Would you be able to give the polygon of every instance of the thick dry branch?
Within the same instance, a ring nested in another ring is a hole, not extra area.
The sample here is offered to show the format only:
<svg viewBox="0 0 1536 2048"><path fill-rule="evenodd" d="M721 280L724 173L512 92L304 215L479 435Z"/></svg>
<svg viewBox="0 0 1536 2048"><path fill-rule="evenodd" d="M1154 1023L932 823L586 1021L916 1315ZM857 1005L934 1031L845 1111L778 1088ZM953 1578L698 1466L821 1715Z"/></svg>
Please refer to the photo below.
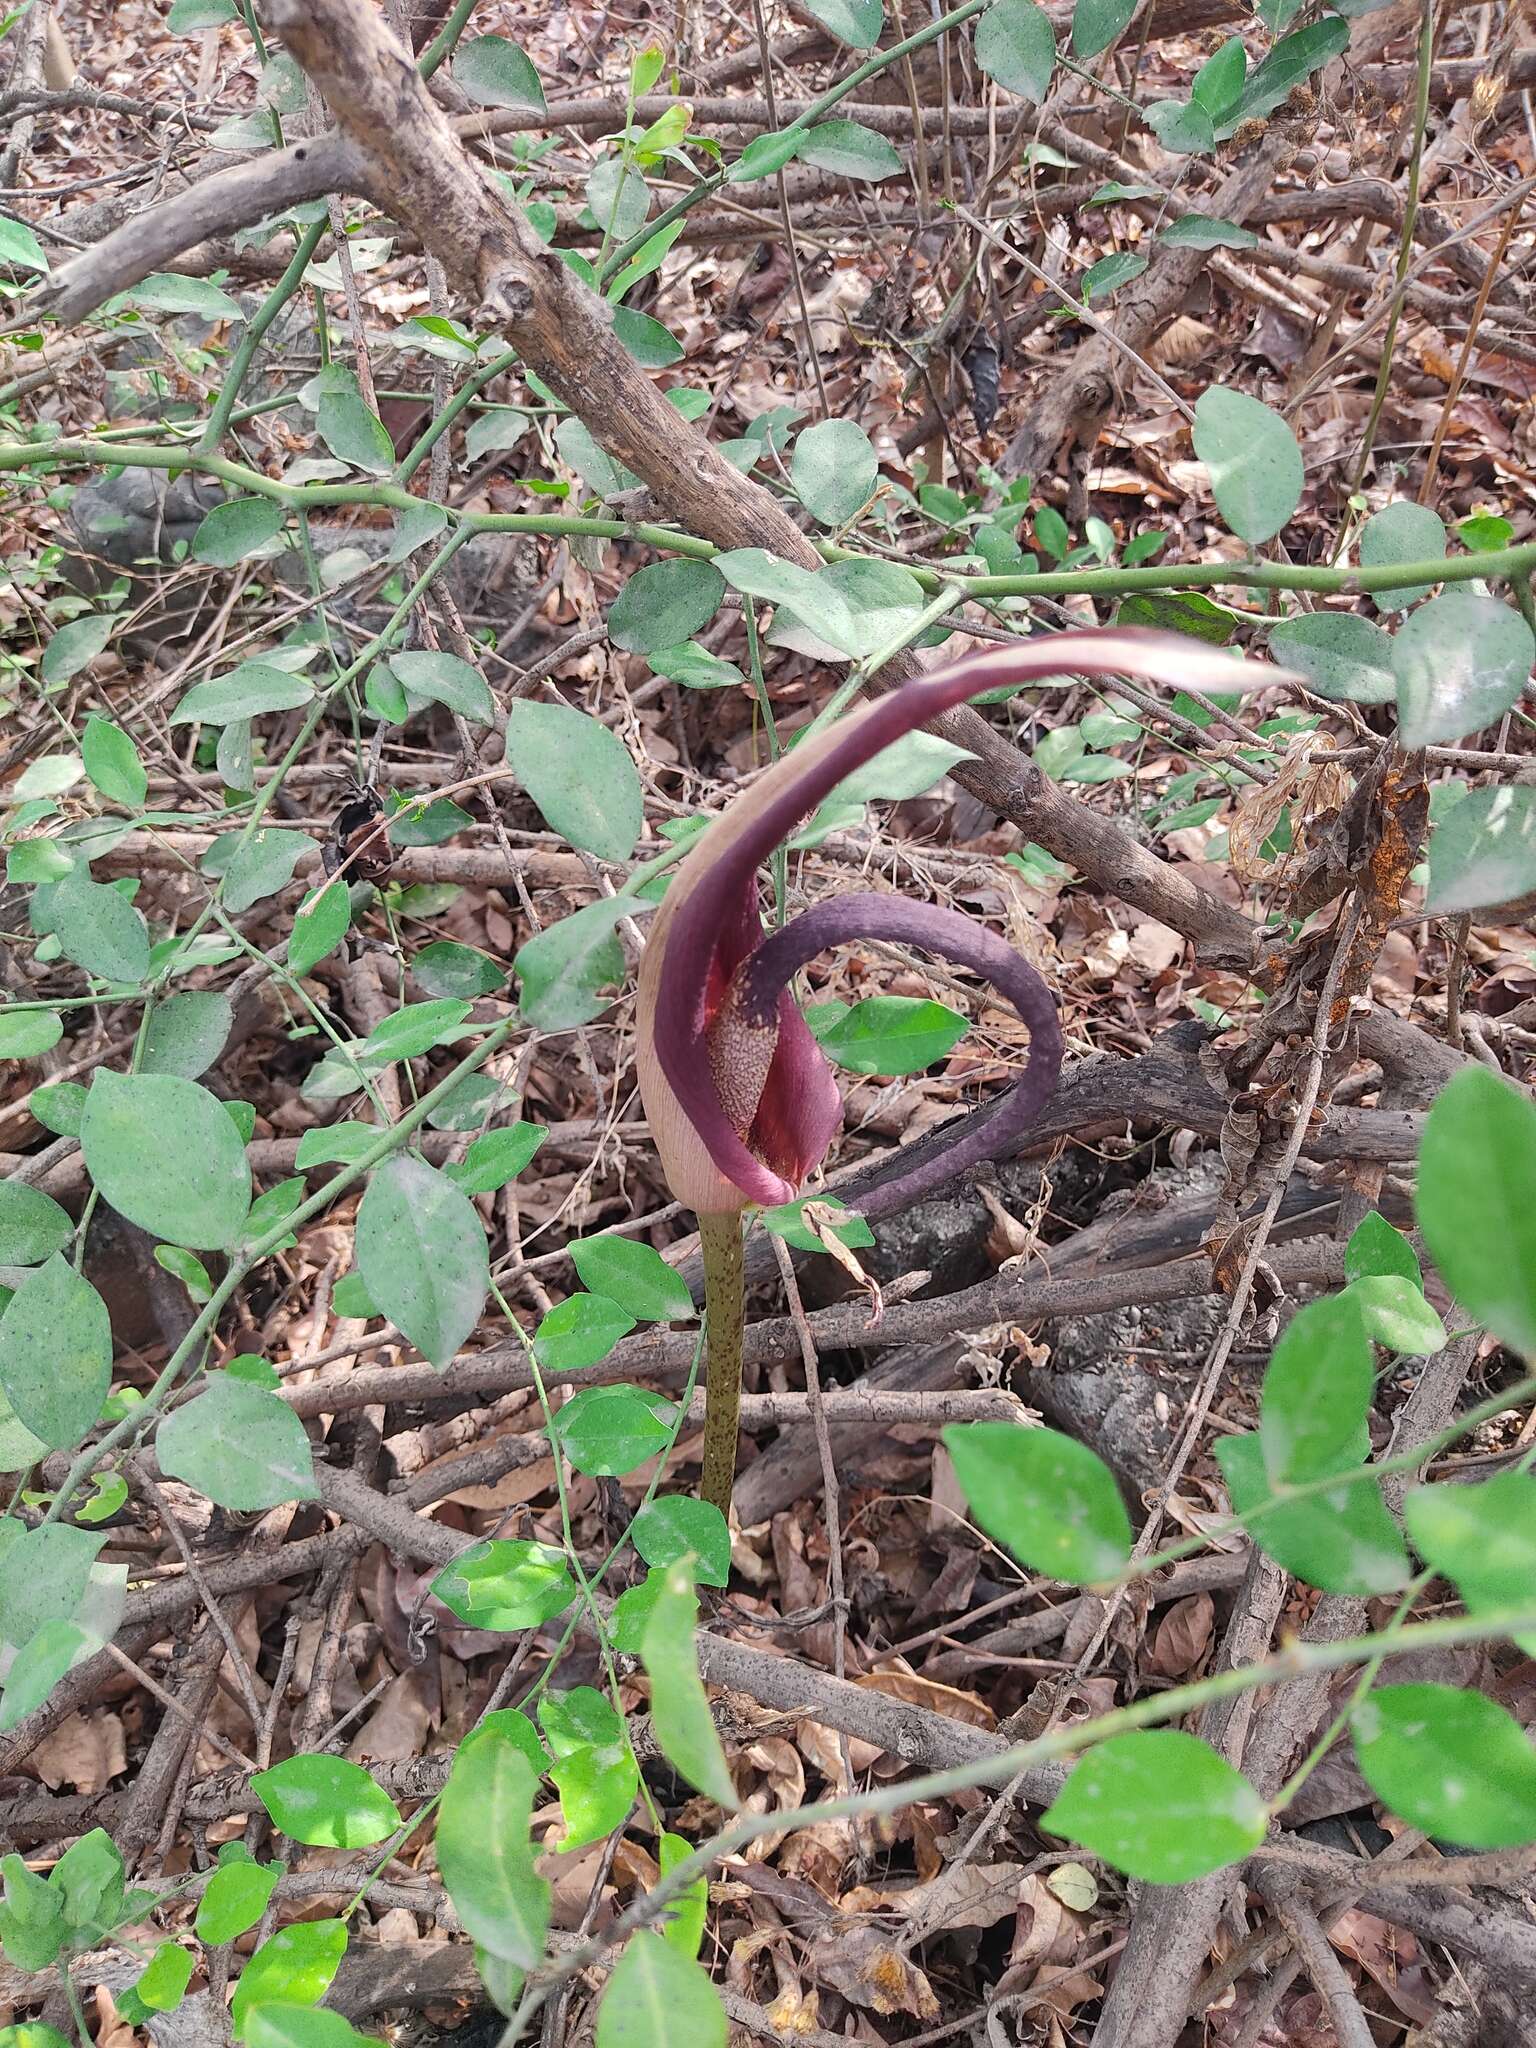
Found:
<svg viewBox="0 0 1536 2048"><path fill-rule="evenodd" d="M193 246L331 192L362 192L361 160L342 137L331 135L254 156L208 175L167 201L131 215L121 226L59 267L50 288L28 303L29 314L44 310L65 324L81 319L112 296L171 264Z"/></svg>

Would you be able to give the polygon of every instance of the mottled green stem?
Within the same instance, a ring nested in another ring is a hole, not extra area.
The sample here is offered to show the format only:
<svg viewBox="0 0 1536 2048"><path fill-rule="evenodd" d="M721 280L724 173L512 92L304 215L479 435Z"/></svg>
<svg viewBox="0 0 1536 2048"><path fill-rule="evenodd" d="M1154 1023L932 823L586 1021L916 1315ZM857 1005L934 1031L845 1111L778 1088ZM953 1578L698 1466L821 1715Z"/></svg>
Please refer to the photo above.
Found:
<svg viewBox="0 0 1536 2048"><path fill-rule="evenodd" d="M728 1518L735 1470L740 1413L744 1312L744 1269L741 1221L738 1212L701 1215L699 1221L704 1277L704 1298L707 1338L703 1462L699 1494Z"/></svg>

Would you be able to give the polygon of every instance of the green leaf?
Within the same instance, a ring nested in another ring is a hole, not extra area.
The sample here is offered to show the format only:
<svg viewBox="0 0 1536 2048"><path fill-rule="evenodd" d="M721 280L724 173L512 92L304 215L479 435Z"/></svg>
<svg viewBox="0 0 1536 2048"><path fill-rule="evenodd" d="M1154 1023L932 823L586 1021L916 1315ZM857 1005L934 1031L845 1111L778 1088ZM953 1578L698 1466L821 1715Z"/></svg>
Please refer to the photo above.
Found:
<svg viewBox="0 0 1536 2048"><path fill-rule="evenodd" d="M663 1322L692 1319L696 1312L688 1286L652 1246L607 1233L600 1236L573 1241L568 1247L583 1285L594 1295L605 1296L636 1321Z"/></svg>
<svg viewBox="0 0 1536 2048"><path fill-rule="evenodd" d="M575 1394L555 1415L551 1435L557 1447L577 1471L592 1476L624 1476L666 1448L672 1433L652 1404L659 1399L629 1385L590 1387Z"/></svg>
<svg viewBox="0 0 1536 2048"><path fill-rule="evenodd" d="M733 1782L710 1712L698 1665L694 1636L699 1606L686 1567L680 1562L668 1568L645 1628L641 1654L651 1685L652 1733L666 1758L689 1784L728 1812L737 1811L738 1803Z"/></svg>
<svg viewBox="0 0 1536 2048"><path fill-rule="evenodd" d="M839 1066L862 1075L895 1076L922 1071L947 1055L967 1030L967 1019L935 1001L901 997L872 997L845 1008L823 1030L818 1028L815 1008L806 1017L823 1052Z"/></svg>
<svg viewBox="0 0 1536 2048"><path fill-rule="evenodd" d="M390 654L389 668L407 691L420 700L440 703L474 723L489 727L495 721L495 703L488 686L473 666L456 656L440 651L422 650Z"/></svg>
<svg viewBox="0 0 1536 2048"><path fill-rule="evenodd" d="M1260 238L1250 230L1226 220L1197 213L1190 213L1180 217L1160 231L1158 238L1163 244L1206 250L1216 248L1246 248L1258 245Z"/></svg>
<svg viewBox="0 0 1536 2048"><path fill-rule="evenodd" d="M855 120L835 120L815 124L802 134L798 155L799 160L832 174L856 180L874 182L905 173L906 167L898 151L885 137Z"/></svg>
<svg viewBox="0 0 1536 2048"><path fill-rule="evenodd" d="M303 977L340 945L349 927L351 913L347 883L343 877L323 884L303 902L295 914L287 952L287 966L292 974Z"/></svg>
<svg viewBox="0 0 1536 2048"><path fill-rule="evenodd" d="M57 1620L44 1623L21 1650L15 1653L6 1676L0 1708L0 1732L8 1732L44 1703L69 1670L102 1647L102 1637L72 1622Z"/></svg>
<svg viewBox="0 0 1536 2048"><path fill-rule="evenodd" d="M728 183L749 183L773 175L795 158L805 138L805 130L772 131L752 138L728 172Z"/></svg>
<svg viewBox="0 0 1536 2048"><path fill-rule="evenodd" d="M484 1133L472 1143L463 1161L446 1166L445 1172L467 1194L494 1192L518 1176L539 1149L547 1134L545 1128L529 1122L519 1121L509 1126Z"/></svg>
<svg viewBox="0 0 1536 2048"><path fill-rule="evenodd" d="M0 1266L38 1266L69 1243L74 1234L74 1223L62 1206L42 1191L20 1181L0 1181Z"/></svg>
<svg viewBox="0 0 1536 2048"><path fill-rule="evenodd" d="M625 1823L639 1786L639 1770L626 1736L624 1721L602 1694L590 1687L578 1687L561 1694L546 1696L539 1706L539 1720L554 1760L550 1775L560 1795L566 1831L558 1846L563 1853L603 1838Z"/></svg>
<svg viewBox="0 0 1536 2048"><path fill-rule="evenodd" d="M793 1248L808 1253L825 1253L826 1247L804 1221L803 1214L807 1201L819 1199L811 1195L762 1212L761 1220L765 1228ZM851 1211L842 1213L843 1219L833 1224L831 1234L852 1250L872 1246L875 1242L874 1234L863 1217Z"/></svg>
<svg viewBox="0 0 1536 2048"><path fill-rule="evenodd" d="M150 1014L141 1050L140 1069L141 1073L174 1074L193 1081L219 1058L233 1028L233 1013L229 999L217 991L199 990L179 993L162 1000Z"/></svg>
<svg viewBox="0 0 1536 2048"><path fill-rule="evenodd" d="M147 776L131 738L116 725L94 714L87 719L81 743L82 759L88 778L102 796L131 810L138 810L144 803L147 793Z"/></svg>
<svg viewBox="0 0 1536 2048"><path fill-rule="evenodd" d="M577 1594L562 1552L533 1541L492 1539L472 1546L440 1572L431 1584L432 1593L469 1627L509 1633L536 1627L564 1611Z"/></svg>
<svg viewBox="0 0 1536 2048"><path fill-rule="evenodd" d="M201 1304L210 1300L213 1292L213 1283L205 1265L195 1254L173 1246L155 1246L154 1255L157 1263L166 1271L181 1280L194 1300Z"/></svg>
<svg viewBox="0 0 1536 2048"><path fill-rule="evenodd" d="M1498 515L1482 514L1459 521L1457 528L1458 537L1468 549L1476 552L1500 550L1510 546L1514 539L1515 530L1510 520Z"/></svg>
<svg viewBox="0 0 1536 2048"><path fill-rule="evenodd" d="M1118 251L1104 257L1092 265L1083 275L1080 281L1084 300L1090 303L1140 275L1146 270L1148 261L1145 256L1133 251Z"/></svg>
<svg viewBox="0 0 1536 2048"><path fill-rule="evenodd" d="M550 1885L536 1874L530 1823L539 1778L519 1744L499 1729L486 1728L460 1746L443 1792L436 1830L437 1867L465 1930L492 1954L527 1971L543 1961L549 1915Z"/></svg>
<svg viewBox="0 0 1536 2048"><path fill-rule="evenodd" d="M1351 1284L1346 1293L1357 1304L1367 1336L1376 1343L1406 1355L1431 1356L1444 1348L1448 1336L1439 1316L1425 1298L1419 1283L1398 1274L1364 1276Z"/></svg>
<svg viewBox="0 0 1536 2048"><path fill-rule="evenodd" d="M523 945L513 960L513 971L521 984L520 1011L526 1022L540 1030L553 1031L576 1027L596 1017L607 1005L598 992L623 982L626 971L623 950L613 930L617 923L636 908L633 900L621 896L595 901L545 929Z"/></svg>
<svg viewBox="0 0 1536 2048"><path fill-rule="evenodd" d="M382 1134L380 1126L354 1121L344 1121L329 1126L312 1129L301 1134L294 1163L300 1171L323 1164L354 1164L372 1146L380 1141Z"/></svg>
<svg viewBox="0 0 1536 2048"><path fill-rule="evenodd" d="M1349 23L1331 14L1280 39L1251 74L1244 89L1219 123L1218 134L1222 140L1246 120L1267 118L1306 78L1344 50L1349 42Z"/></svg>
<svg viewBox="0 0 1536 2048"><path fill-rule="evenodd" d="M837 785L827 803L852 804L874 801L903 801L926 792L945 776L958 761L969 757L964 750L932 733L913 731L884 749Z"/></svg>
<svg viewBox="0 0 1536 2048"><path fill-rule="evenodd" d="M662 1569L691 1558L694 1579L719 1588L728 1585L731 1553L730 1536L724 1517L713 1504L686 1495L665 1495L648 1502L636 1516L628 1532L638 1554L649 1566Z"/></svg>
<svg viewBox="0 0 1536 2048"><path fill-rule="evenodd" d="M1503 785L1470 790L1435 827L1430 843L1426 910L1443 914L1487 909L1512 902L1536 888L1536 789L1523 785Z"/></svg>
<svg viewBox="0 0 1536 2048"><path fill-rule="evenodd" d="M251 1177L241 1138L223 1104L200 1084L174 1075L121 1075L99 1067L90 1090L80 1136L87 1169L105 1201L155 1238L196 1250L227 1250L238 1242L250 1204Z"/></svg>
<svg viewBox="0 0 1536 2048"><path fill-rule="evenodd" d="M20 1855L10 1854L0 1860L4 1876L4 1904L0 1908L0 1932L8 1960L19 1969L32 1973L44 1969L55 1960L69 1935L59 1892L28 1870ZM40 2033L51 2034L53 2029L41 2028Z"/></svg>
<svg viewBox="0 0 1536 2048"><path fill-rule="evenodd" d="M321 395L316 412L316 430L333 456L349 465L375 475L387 475L394 468L396 458L390 435L378 416L356 392L329 389Z"/></svg>
<svg viewBox="0 0 1536 2048"><path fill-rule="evenodd" d="M1260 1432L1268 1479L1274 1488L1328 1476L1360 1462L1366 1445L1364 1434L1374 1381L1373 1361L1359 1306L1351 1291L1318 1299L1295 1312L1276 1346L1263 1380Z"/></svg>
<svg viewBox="0 0 1536 2048"><path fill-rule="evenodd" d="M1402 1508L1409 1535L1424 1561L1453 1583L1470 1613L1479 1614L1528 1605L1536 1578L1536 1475L1512 1470L1473 1485L1436 1484L1417 1487L1409 1493ZM1528 1654L1536 1654L1536 1627L1520 1633L1515 1639Z"/></svg>
<svg viewBox="0 0 1536 2048"><path fill-rule="evenodd" d="M105 1831L97 1827L78 1838L55 1864L48 1883L63 1896L66 1921L80 1934L94 1935L109 1932L117 1921L124 1897L124 1866L122 1856Z"/></svg>
<svg viewBox="0 0 1536 2048"><path fill-rule="evenodd" d="M582 478L599 497L607 499L639 485L640 479L603 450L584 423L572 415L561 421L555 432L555 442L562 459Z"/></svg>
<svg viewBox="0 0 1536 2048"><path fill-rule="evenodd" d="M1075 1767L1059 1795L1040 1819L1041 1828L1087 1847L1118 1869L1147 1883L1184 1884L1239 1860L1263 1841L1268 1821L1265 1805L1248 1781L1209 1746L1179 1729L1133 1731L1096 1745Z"/></svg>
<svg viewBox="0 0 1536 2048"><path fill-rule="evenodd" d="M1392 502L1367 520L1359 536L1359 558L1362 568L1393 567L1414 562L1444 559L1447 549L1446 527L1436 512L1409 499ZM1428 583L1372 593L1378 609L1391 612L1402 610L1427 595L1432 586Z"/></svg>
<svg viewBox="0 0 1536 2048"><path fill-rule="evenodd" d="M413 956L410 965L411 976L433 997L467 1000L495 993L505 985L505 969L488 955L476 949L451 941L436 941L425 946Z"/></svg>
<svg viewBox="0 0 1536 2048"><path fill-rule="evenodd" d="M374 1173L358 1211L355 1252L363 1279L376 1305L440 1371L450 1363L479 1321L490 1281L485 1231L469 1199L453 1182L418 1158L406 1156L386 1160Z"/></svg>
<svg viewBox="0 0 1536 2048"><path fill-rule="evenodd" d="M718 1994L705 1969L660 1934L643 1929L632 1935L603 1993L597 2019L596 2048L668 2048L668 2044L686 2043L688 2048L726 2048L729 2026ZM811 10L819 15L829 0L815 0Z"/></svg>
<svg viewBox="0 0 1536 2048"><path fill-rule="evenodd" d="M192 1952L173 1941L165 1941L157 1947L149 1963L131 1988L142 2004L152 2012L174 2011L181 2003L192 1975L194 1960Z"/></svg>
<svg viewBox="0 0 1536 2048"><path fill-rule="evenodd" d="M312 1449L300 1419L279 1396L230 1373L209 1373L205 1392L171 1411L162 1421L155 1441L162 1471L189 1484L222 1507L238 1512L254 1512L292 1501L318 1498Z"/></svg>
<svg viewBox="0 0 1536 2048"><path fill-rule="evenodd" d="M221 676L195 685L183 696L170 719L171 725L192 722L221 725L311 704L316 693L304 677L259 661L249 661Z"/></svg>
<svg viewBox="0 0 1536 2048"><path fill-rule="evenodd" d="M50 891L48 910L51 929L65 957L89 974L111 982L137 984L146 977L150 965L148 931L142 915L115 886L93 882L82 867L66 875Z"/></svg>
<svg viewBox="0 0 1536 2048"><path fill-rule="evenodd" d="M51 1049L63 1036L62 1019L57 1011L0 1004L0 1058L12 1060L32 1059ZM80 1084L60 1083L33 1091L32 1106L35 1115L40 1096L46 1096L58 1100L58 1091Z"/></svg>
<svg viewBox="0 0 1536 2048"><path fill-rule="evenodd" d="M71 678L103 652L111 637L116 621L111 613L93 613L70 621L54 632L43 655L39 672L44 683L61 683Z"/></svg>
<svg viewBox="0 0 1536 2048"><path fill-rule="evenodd" d="M0 1639L21 1650L47 1622L75 1620L90 1587L92 1567L106 1537L88 1529L52 1524L10 1535L20 1526L8 1517L0 1521L5 1571L0 1576Z"/></svg>
<svg viewBox="0 0 1536 2048"><path fill-rule="evenodd" d="M485 35L461 44L454 58L451 71L455 80L477 105L528 108L541 112L545 110L545 95L536 69L520 47L500 35Z"/></svg>
<svg viewBox="0 0 1536 2048"><path fill-rule="evenodd" d="M391 563L400 562L441 533L449 522L446 509L429 501L417 499L410 508L396 511L394 534L384 560ZM467 440L474 435L478 420L468 430ZM476 451L471 446L469 452L473 460Z"/></svg>
<svg viewBox="0 0 1536 2048"><path fill-rule="evenodd" d="M613 312L614 333L628 351L642 367L650 369L666 368L682 360L686 352L681 342L660 322L635 308L619 306Z"/></svg>
<svg viewBox="0 0 1536 2048"><path fill-rule="evenodd" d="M247 2048L380 2048L376 2037L361 2035L341 2013L322 2007L295 2005L276 2001L259 2004L249 2015L245 2036Z"/></svg>
<svg viewBox="0 0 1536 2048"><path fill-rule="evenodd" d="M167 19L167 27L172 34L189 35L239 19L234 0L173 0Z"/></svg>
<svg viewBox="0 0 1536 2048"><path fill-rule="evenodd" d="M629 856L643 824L643 797L636 767L622 741L594 718L562 705L518 699L508 707L505 751L522 785L551 828L576 847L606 860L623 861Z"/></svg>
<svg viewBox="0 0 1536 2048"><path fill-rule="evenodd" d="M422 1003L408 1004L381 1020L358 1050L358 1057L370 1063L386 1063L419 1056L441 1043L450 1041L458 1035L458 1028L470 1014L471 1004L464 999L441 999Z"/></svg>
<svg viewBox="0 0 1536 2048"><path fill-rule="evenodd" d="M196 560L218 568L231 568L253 555L265 552L286 521L287 507L273 499L249 496L231 499L214 507L204 518L192 540L190 554Z"/></svg>
<svg viewBox="0 0 1536 2048"><path fill-rule="evenodd" d="M1478 1692L1428 1683L1378 1687L1354 1708L1350 1724L1357 1763L1371 1789L1395 1813L1425 1833L1465 1848L1492 1849L1536 1841L1536 1754L1523 1728L1502 1708Z"/></svg>
<svg viewBox="0 0 1536 2048"><path fill-rule="evenodd" d="M37 272L46 275L50 269L46 255L34 231L25 223L9 217L0 218L0 265L13 269Z"/></svg>
<svg viewBox="0 0 1536 2048"><path fill-rule="evenodd" d="M296 1841L310 1845L344 1849L364 1848L383 1840L401 1825L401 1816L395 1804L362 1767L344 1758L322 1754L301 1754L256 1774L248 1781L277 1828Z"/></svg>
<svg viewBox="0 0 1536 2048"><path fill-rule="evenodd" d="M1135 14L1137 0L1076 0L1072 18L1071 43L1074 56L1085 60L1099 54L1117 41Z"/></svg>
<svg viewBox="0 0 1536 2048"><path fill-rule="evenodd" d="M1345 1258L1345 1278L1351 1282L1367 1276L1398 1275L1422 1290L1422 1267L1410 1241L1378 1212L1373 1210L1367 1213L1356 1227L1346 1245Z"/></svg>
<svg viewBox="0 0 1536 2048"><path fill-rule="evenodd" d="M1274 660L1301 673L1316 693L1333 701L1384 703L1396 700L1397 683L1392 664L1392 639L1379 625L1353 614L1320 612L1298 615L1277 624L1270 633L1269 652Z"/></svg>
<svg viewBox="0 0 1536 2048"><path fill-rule="evenodd" d="M1192 155L1206 153L1215 147L1215 129L1211 116L1205 107L1195 102L1168 101L1155 102L1142 109L1143 117L1164 148L1174 155Z"/></svg>
<svg viewBox="0 0 1536 2048"><path fill-rule="evenodd" d="M824 525L838 528L853 519L873 495L878 483L878 461L866 432L852 420L831 419L809 427L796 439L791 466L791 481L804 507Z"/></svg>
<svg viewBox="0 0 1536 2048"><path fill-rule="evenodd" d="M986 1533L1005 1544L1029 1568L1077 1585L1112 1580L1130 1556L1131 1532L1127 1511L1110 1469L1087 1447L1054 1430L1025 1428L1004 1421L946 1426L943 1435L958 1481L974 1519Z"/></svg>
<svg viewBox="0 0 1536 2048"><path fill-rule="evenodd" d="M725 552L715 557L715 565L733 587L742 593L791 610L793 617L838 651L854 656L860 652L863 637L856 615L826 570L814 571L786 562L762 549L749 548Z"/></svg>
<svg viewBox="0 0 1536 2048"><path fill-rule="evenodd" d="M346 1949L347 1931L344 1923L336 1918L295 1923L276 1932L247 1960L235 1989L230 2015L236 2039L245 2040L247 2019L260 2004L315 2005L331 1985Z"/></svg>
<svg viewBox="0 0 1536 2048"><path fill-rule="evenodd" d="M546 1312L534 1336L535 1357L546 1370L562 1374L584 1369L607 1357L622 1337L635 1327L635 1318L608 1297L593 1293L575 1293Z"/></svg>
<svg viewBox="0 0 1536 2048"><path fill-rule="evenodd" d="M664 1939L689 1959L696 1958L701 1947L706 1925L708 1900L708 1880L702 1875L691 1882L669 1902L661 1930ZM658 1841L658 1863L663 1878L693 1854L693 1845L684 1838L664 1831Z"/></svg>
<svg viewBox="0 0 1536 2048"><path fill-rule="evenodd" d="M230 1941L259 1923L282 1871L278 1866L257 1863L247 1857L223 1863L214 1871L199 1903L193 1929L200 1939L214 1947Z"/></svg>
<svg viewBox="0 0 1536 2048"><path fill-rule="evenodd" d="M745 681L743 673L736 664L712 654L693 641L681 645L655 650L648 658L652 671L687 688L716 688L733 686Z"/></svg>
<svg viewBox="0 0 1536 2048"><path fill-rule="evenodd" d="M616 647L645 654L685 641L713 617L723 598L726 581L711 563L680 558L655 562L639 570L624 585L609 613L609 635ZM626 764L630 758L620 746Z"/></svg>
<svg viewBox="0 0 1536 2048"><path fill-rule="evenodd" d="M883 0L808 0L808 12L838 40L855 49L871 49L878 43L883 25Z"/></svg>
<svg viewBox="0 0 1536 2048"><path fill-rule="evenodd" d="M1196 403L1193 437L1196 455L1209 469L1217 507L1233 532L1254 545L1272 538L1285 526L1300 504L1305 478L1300 452L1290 427L1278 413L1245 393L1211 384Z"/></svg>
<svg viewBox="0 0 1536 2048"><path fill-rule="evenodd" d="M1455 1299L1498 1337L1529 1358L1536 1357L1536 1108L1521 1090L1481 1066L1468 1066L1456 1073L1432 1105L1421 1144L1416 1208L1419 1225L1431 1256Z"/></svg>
<svg viewBox="0 0 1536 2048"><path fill-rule="evenodd" d="M1049 17L1033 0L997 0L979 18L975 33L975 57L982 70L1008 90L1030 101L1045 101L1056 59L1054 34Z"/></svg>
<svg viewBox="0 0 1536 2048"><path fill-rule="evenodd" d="M78 1443L95 1422L109 1388L113 1352L108 1311L97 1290L78 1274L59 1250L25 1277L0 1319L0 1385L15 1415L27 1429L51 1447L67 1450Z"/></svg>
<svg viewBox="0 0 1536 2048"><path fill-rule="evenodd" d="M205 873L223 876L223 904L235 916L286 887L301 859L313 850L313 842L301 831L260 826L242 845L238 834L222 835L202 858Z"/></svg>
<svg viewBox="0 0 1536 2048"><path fill-rule="evenodd" d="M1248 1521L1249 1532L1262 1551L1292 1575L1325 1591L1361 1598L1396 1592L1409 1582L1410 1565L1400 1532L1382 1498L1379 1482L1372 1478L1341 1485L1254 1514L1259 1505L1271 1497L1260 1436L1255 1432L1221 1437L1215 1450L1235 1511Z"/></svg>
<svg viewBox="0 0 1536 2048"><path fill-rule="evenodd" d="M1247 70L1247 50L1239 37L1232 37L1202 64L1193 81L1190 99L1208 114L1213 122L1223 122L1235 107L1243 89Z"/></svg>
<svg viewBox="0 0 1536 2048"><path fill-rule="evenodd" d="M245 315L238 301L207 278L171 273L155 273L143 279L122 296L138 306L169 313L188 313L212 320L229 320L244 323Z"/></svg>

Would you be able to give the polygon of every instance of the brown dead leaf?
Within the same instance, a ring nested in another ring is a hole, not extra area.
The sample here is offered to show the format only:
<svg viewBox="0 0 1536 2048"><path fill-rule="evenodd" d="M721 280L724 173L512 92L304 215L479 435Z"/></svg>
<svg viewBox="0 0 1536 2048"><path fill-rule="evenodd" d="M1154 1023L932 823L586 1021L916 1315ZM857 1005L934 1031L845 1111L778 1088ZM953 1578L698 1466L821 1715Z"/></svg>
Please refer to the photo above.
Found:
<svg viewBox="0 0 1536 2048"><path fill-rule="evenodd" d="M1015 1913L1024 1866L1016 1863L982 1864L968 1861L941 1872L934 1880L904 1888L857 1887L841 1901L844 1912L863 1913L884 1910L902 1912L920 1933L911 1939L921 1939L937 1932L960 1927L987 1928Z"/></svg>
<svg viewBox="0 0 1536 2048"><path fill-rule="evenodd" d="M85 1796L102 1791L113 1777L126 1769L127 1762L123 1723L116 1712L94 1714L74 1713L32 1749L29 1761L43 1783L55 1792L66 1785Z"/></svg>
<svg viewBox="0 0 1536 2048"><path fill-rule="evenodd" d="M1209 1593L1201 1592L1177 1601L1170 1606L1155 1630L1147 1668L1161 1676L1172 1679L1181 1678L1194 1670L1209 1648L1213 1633L1214 1605Z"/></svg>
<svg viewBox="0 0 1536 2048"><path fill-rule="evenodd" d="M854 1683L910 1705L921 1707L990 1732L996 1727L996 1716L986 1704L974 1695L927 1679L911 1671L904 1660L896 1659L886 1666L860 1676Z"/></svg>
<svg viewBox="0 0 1536 2048"><path fill-rule="evenodd" d="M883 1930L867 1926L851 1926L833 1924L810 1943L805 1952L805 1966L810 1975L851 2002L884 2015L902 2013L921 2021L937 2018L940 2005L925 1974L896 1950Z"/></svg>

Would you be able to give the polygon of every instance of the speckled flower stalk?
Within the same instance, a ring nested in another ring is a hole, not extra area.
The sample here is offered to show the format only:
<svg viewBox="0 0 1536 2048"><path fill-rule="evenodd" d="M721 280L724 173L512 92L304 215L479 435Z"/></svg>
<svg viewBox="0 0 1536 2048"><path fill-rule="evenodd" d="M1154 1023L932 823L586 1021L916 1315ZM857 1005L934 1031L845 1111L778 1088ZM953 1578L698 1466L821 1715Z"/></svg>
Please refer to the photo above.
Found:
<svg viewBox="0 0 1536 2048"><path fill-rule="evenodd" d="M758 868L840 781L904 735L981 692L1073 674L1136 674L1176 687L1231 692L1293 680L1275 668L1247 664L1180 637L1108 629L1063 633L965 657L864 707L784 754L701 835L682 863L650 930L639 979L638 1068L642 1098L671 1191L700 1217L708 1331L704 1497L728 1508L739 1407L742 1310L740 1216L745 1207L790 1202L825 1155L843 1115L835 1079L788 990L796 971L829 946L863 938L892 940L952 959L979 973L1011 1001L1031 1033L1023 1074L983 1124L882 1189L882 1208L901 1206L1003 1148L1032 1124L1056 1087L1063 1048L1054 999L1038 972L985 927L953 911L895 896L861 892L830 898L766 936L758 910Z"/></svg>

